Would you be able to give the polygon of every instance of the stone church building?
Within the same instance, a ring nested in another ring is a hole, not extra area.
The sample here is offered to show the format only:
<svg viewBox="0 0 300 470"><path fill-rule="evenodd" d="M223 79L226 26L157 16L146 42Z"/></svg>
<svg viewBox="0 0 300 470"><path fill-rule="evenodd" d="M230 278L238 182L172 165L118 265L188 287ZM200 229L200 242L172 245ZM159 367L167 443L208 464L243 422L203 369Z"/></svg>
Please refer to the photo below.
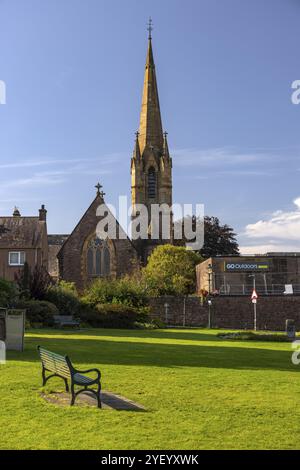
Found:
<svg viewBox="0 0 300 470"><path fill-rule="evenodd" d="M37 265L46 267L53 278L74 282L78 288L82 289L97 277L119 277L130 272L133 266L138 262L145 264L149 255L157 245L172 242L173 228L171 208L172 204L172 160L169 153L167 138L167 133L163 131L151 36L152 28L150 20L147 55L146 59L139 129L136 135L132 158L128 162L131 175L132 223L138 233L137 237L128 237L114 218L117 230L117 237L100 236L97 227L106 214L98 217L97 210L104 203L105 209L104 193L100 190L102 186L98 184L95 198L70 235L47 234L46 217L47 210L42 206L37 217L23 217L16 208L13 217L0 217L0 277L12 280L15 274L26 262L33 268ZM162 232L162 213L155 222L158 236L153 237L154 227L154 218L151 212L155 205L163 205L167 208L167 230ZM140 235L140 215L141 205L147 208L147 216L143 224L144 235ZM121 229L123 236L118 236Z"/></svg>
<svg viewBox="0 0 300 470"><path fill-rule="evenodd" d="M121 239L117 238L113 240L108 238L105 240L98 237L96 233L97 225L100 219L96 214L98 207L104 203L104 193L100 191L100 185L97 185L97 193L94 200L72 232L64 241L57 254L58 264L58 274L60 279L71 282L75 282L78 289L82 289L93 280L99 277L104 277L109 276L113 278L119 277L129 272L132 268L134 262L137 258L137 252L131 241L128 237ZM117 236L120 229L120 227L116 220L117 230Z"/></svg>
<svg viewBox="0 0 300 470"><path fill-rule="evenodd" d="M167 138L167 133L163 131L155 67L152 46L151 23L149 29L148 47L145 68L143 91L139 130L136 134L136 139L130 166L131 176L131 192L133 211L133 218L139 215L138 204L143 204L147 207L149 214L149 235L147 239L140 239L131 241L128 237L124 239L101 239L96 234L96 228L100 218L96 214L97 209L100 204L104 204L104 193L100 191L101 185L97 185L97 195L70 235L49 235L49 272L55 277L76 283L78 288L82 289L94 279L102 276L118 277L130 272L134 263L138 260L145 264L150 253L159 244L172 242L172 215L170 215L170 236L163 238L151 239L151 210L152 204L167 204L170 208L172 204L172 160L169 153ZM118 229L120 224L116 221Z"/></svg>

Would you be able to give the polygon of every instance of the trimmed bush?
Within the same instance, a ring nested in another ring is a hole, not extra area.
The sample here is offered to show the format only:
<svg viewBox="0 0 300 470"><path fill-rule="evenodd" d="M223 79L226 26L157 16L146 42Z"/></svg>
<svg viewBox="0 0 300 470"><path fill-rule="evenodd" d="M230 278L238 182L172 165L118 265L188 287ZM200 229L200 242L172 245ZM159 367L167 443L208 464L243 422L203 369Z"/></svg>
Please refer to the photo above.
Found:
<svg viewBox="0 0 300 470"><path fill-rule="evenodd" d="M255 332L251 331L244 331L240 332L218 333L216 336L221 339L229 340L248 341L260 341L281 342L289 342L290 340L286 334L278 333Z"/></svg>
<svg viewBox="0 0 300 470"><path fill-rule="evenodd" d="M54 326L54 321L53 316L59 314L57 307L53 303L46 301L30 300L26 300L28 301L23 301L18 303L17 308L26 309L26 320L29 321L31 326L35 324L40 324L43 326Z"/></svg>
<svg viewBox="0 0 300 470"><path fill-rule="evenodd" d="M64 284L59 284L58 286L50 287L47 292L44 299L52 303L56 306L58 310L61 315L72 315L76 317L80 317L81 303L77 295L76 290L71 289Z"/></svg>
<svg viewBox="0 0 300 470"><path fill-rule="evenodd" d="M33 299L40 300L44 300L48 289L53 283L51 278L47 270L42 266L35 266L32 270L26 261L24 265L15 275L15 281L17 284L21 298L25 300Z"/></svg>
<svg viewBox="0 0 300 470"><path fill-rule="evenodd" d="M82 310L80 317L82 321L87 323L94 327L115 328L135 328L135 323L140 323L149 322L149 319L145 310L141 311L133 307L119 304L97 304L93 309L88 305L84 308Z"/></svg>
<svg viewBox="0 0 300 470"><path fill-rule="evenodd" d="M109 303L126 305L126 306L138 308L146 306L148 302L144 286L142 282L138 282L134 279L127 276L115 280L107 279L98 279L86 290L84 298L92 305L95 306L100 303L105 304Z"/></svg>

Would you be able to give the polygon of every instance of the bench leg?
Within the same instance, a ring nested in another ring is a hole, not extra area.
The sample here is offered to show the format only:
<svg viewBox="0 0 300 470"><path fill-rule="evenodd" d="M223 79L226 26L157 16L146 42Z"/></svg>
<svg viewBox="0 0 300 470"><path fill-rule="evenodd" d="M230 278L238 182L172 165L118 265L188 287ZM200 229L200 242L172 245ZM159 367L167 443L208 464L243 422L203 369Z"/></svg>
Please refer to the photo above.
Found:
<svg viewBox="0 0 300 470"><path fill-rule="evenodd" d="M101 386L100 381L97 388L97 398L98 408L102 408L101 399Z"/></svg>
<svg viewBox="0 0 300 470"><path fill-rule="evenodd" d="M53 377L59 377L63 379L65 383L66 392L69 392L69 387L67 379L63 377L56 375L58 374L53 374L47 377L46 375L46 371L43 367L42 372L42 385L45 386L48 380Z"/></svg>
<svg viewBox="0 0 300 470"><path fill-rule="evenodd" d="M42 384L44 387L47 381L44 367L42 370Z"/></svg>
<svg viewBox="0 0 300 470"><path fill-rule="evenodd" d="M67 379L66 378L64 379L65 383L66 392L69 392L69 387Z"/></svg>
<svg viewBox="0 0 300 470"><path fill-rule="evenodd" d="M87 391L93 393L97 400L97 406L98 408L102 408L101 397L101 384L99 383L97 387L97 390L90 388L89 390L86 386L82 389L75 392L75 387L73 383L71 383L71 399L70 406L72 406L75 404L76 396Z"/></svg>
<svg viewBox="0 0 300 470"><path fill-rule="evenodd" d="M72 406L74 405L76 396L75 392L75 388L73 382L71 385L71 394L72 396L70 404Z"/></svg>

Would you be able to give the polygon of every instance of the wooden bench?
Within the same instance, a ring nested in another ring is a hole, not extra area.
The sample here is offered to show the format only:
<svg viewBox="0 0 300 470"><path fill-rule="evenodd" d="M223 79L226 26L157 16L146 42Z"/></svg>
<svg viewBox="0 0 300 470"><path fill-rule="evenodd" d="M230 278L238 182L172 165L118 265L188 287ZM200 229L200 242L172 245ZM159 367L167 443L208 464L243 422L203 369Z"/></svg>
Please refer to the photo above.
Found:
<svg viewBox="0 0 300 470"><path fill-rule="evenodd" d="M67 326L78 327L78 329L80 325L80 321L74 319L74 317L70 315L55 315L53 316L54 320L54 325L56 326L63 327Z"/></svg>
<svg viewBox="0 0 300 470"><path fill-rule="evenodd" d="M71 388L71 396L72 396L70 404L74 405L77 395L83 392L92 392L97 398L98 407L101 408L101 381L100 383L101 375L99 369L79 370L75 369L68 356L62 356L38 346L38 350L42 364L42 371L43 387L49 379L53 377L59 377L63 379L65 383L66 391L69 392L68 380L70 380ZM95 379L83 374L88 374L91 373L96 373L97 377ZM75 386L81 386L80 390L75 391ZM97 385L97 390L90 387L94 385ZM50 372L51 375L46 376L46 372Z"/></svg>

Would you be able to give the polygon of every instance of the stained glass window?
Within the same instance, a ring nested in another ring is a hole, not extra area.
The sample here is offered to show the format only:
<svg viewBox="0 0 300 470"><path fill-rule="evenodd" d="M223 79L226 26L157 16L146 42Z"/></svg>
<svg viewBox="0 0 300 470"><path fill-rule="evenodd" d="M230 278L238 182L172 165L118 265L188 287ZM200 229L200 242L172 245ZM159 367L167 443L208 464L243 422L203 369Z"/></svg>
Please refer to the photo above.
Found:
<svg viewBox="0 0 300 470"><path fill-rule="evenodd" d="M148 197L152 199L156 197L156 173L154 168L152 167L151 167L148 172Z"/></svg>
<svg viewBox="0 0 300 470"><path fill-rule="evenodd" d="M94 277L99 277L106 276L110 275L110 252L106 241L102 240L98 238L95 238L89 241L87 252L87 271L89 276Z"/></svg>

